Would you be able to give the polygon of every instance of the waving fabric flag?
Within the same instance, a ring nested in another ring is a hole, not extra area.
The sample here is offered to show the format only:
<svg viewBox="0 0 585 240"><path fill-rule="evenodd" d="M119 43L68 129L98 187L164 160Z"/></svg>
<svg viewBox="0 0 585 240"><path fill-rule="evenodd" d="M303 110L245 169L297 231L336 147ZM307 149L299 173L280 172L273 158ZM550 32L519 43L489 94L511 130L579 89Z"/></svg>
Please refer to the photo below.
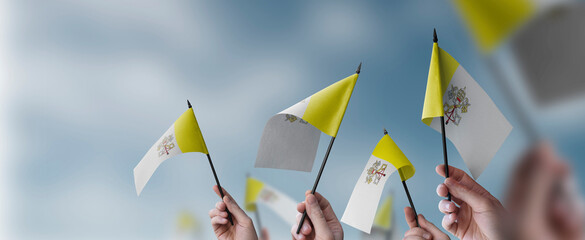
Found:
<svg viewBox="0 0 585 240"><path fill-rule="evenodd" d="M415 171L414 167L390 137L386 133L379 142L373 152L355 186L341 221L353 227L369 234L375 219L376 212L386 181L390 175L398 170L401 180L404 181L410 178L414 175ZM381 220L385 217L380 217L378 223L385 226L390 224Z"/></svg>
<svg viewBox="0 0 585 240"><path fill-rule="evenodd" d="M487 94L467 72L450 54L437 46L434 42L422 115L422 122L441 132L441 120L436 118L444 115L446 136L455 146L465 162L473 177L477 179L491 160L513 128Z"/></svg>
<svg viewBox="0 0 585 240"><path fill-rule="evenodd" d="M296 104L273 116L266 124L261 140L256 162L254 167L267 168L277 168L311 172L318 145L321 132L333 137L336 136L358 77L358 74L354 74L331 85Z"/></svg>
<svg viewBox="0 0 585 240"><path fill-rule="evenodd" d="M247 180L244 208L248 211L252 212L257 211L257 203L262 203L268 207L290 225L294 225L296 222L296 217L297 213L296 209L297 203L293 199L270 186L254 178L249 177Z"/></svg>
<svg viewBox="0 0 585 240"><path fill-rule="evenodd" d="M175 122L148 151L146 154L134 169L134 173L135 185L138 196L139 195L155 171L162 162L174 156L188 152L199 152L208 154L208 150L207 148L192 108L188 108Z"/></svg>

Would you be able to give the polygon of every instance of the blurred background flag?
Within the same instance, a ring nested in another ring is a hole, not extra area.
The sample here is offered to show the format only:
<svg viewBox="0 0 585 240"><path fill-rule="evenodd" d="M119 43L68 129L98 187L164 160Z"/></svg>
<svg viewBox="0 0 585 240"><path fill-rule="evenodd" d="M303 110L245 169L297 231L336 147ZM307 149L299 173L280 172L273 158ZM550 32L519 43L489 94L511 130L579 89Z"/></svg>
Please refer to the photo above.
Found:
<svg viewBox="0 0 585 240"><path fill-rule="evenodd" d="M476 0L472 1L464 0L452 0L459 11L460 15L462 16L478 46L483 53L491 53L503 41L511 35L516 30L530 19L537 12L533 2L529 0Z"/></svg>
<svg viewBox="0 0 585 240"><path fill-rule="evenodd" d="M378 210L375 216L373 226L379 228L385 229L388 230L391 228L392 224L392 218L393 214L392 207L392 196L387 196L378 209Z"/></svg>
<svg viewBox="0 0 585 240"><path fill-rule="evenodd" d="M162 162L176 155L188 152L200 152L208 155L208 150L207 148L192 108L190 106L161 137L149 150L134 169L134 175L136 191L138 195L139 195L155 171Z"/></svg>
<svg viewBox="0 0 585 240"><path fill-rule="evenodd" d="M505 40L509 39L509 50L516 63L516 73L504 77L520 76L534 101L541 106L550 106L557 103L583 96L585 92L585 82L581 80L585 73L585 69L579 64L585 57L585 48L582 44L585 40L585 29L581 27L585 20L585 3L581 1L573 1L557 0L549 1L527 0L478 0L474 1L454 0L454 4L481 52L485 54L492 54ZM489 63L492 71L502 74L507 66L500 66L495 59L489 58ZM511 100L518 101L515 96L509 96ZM511 87L507 85L501 87L506 88ZM509 94L519 94L518 91Z"/></svg>
<svg viewBox="0 0 585 240"><path fill-rule="evenodd" d="M395 218L394 219L393 202L393 194L386 196L384 201L379 206L375 216L372 228L370 234L362 233L360 238L363 240L397 240L402 239L402 232L400 232L397 226L394 222Z"/></svg>
<svg viewBox="0 0 585 240"><path fill-rule="evenodd" d="M267 206L286 222L289 225L294 225L296 222L296 217L297 213L296 209L297 203L293 199L281 192L259 180L248 176L246 184L245 203L244 205L246 210L252 212L258 212L257 203L261 203Z"/></svg>
<svg viewBox="0 0 585 240"><path fill-rule="evenodd" d="M578 98L582 98L585 94L585 82L583 78L585 71L582 63L585 58L585 29L583 25L585 21L585 1L570 1L543 9L541 13L515 34L510 41L510 48L526 87L534 101L541 106L547 107Z"/></svg>
<svg viewBox="0 0 585 240"><path fill-rule="evenodd" d="M445 135L454 144L472 175L477 179L491 160L513 128L487 94L457 61L448 53L440 48L435 41L433 47L422 116L422 121L437 131L441 132L441 121L434 118L444 114Z"/></svg>
<svg viewBox="0 0 585 240"><path fill-rule="evenodd" d="M273 116L267 123L262 134L255 167L266 168L278 168L310 172L314 162L321 132L322 132L332 137L336 136L358 77L359 69L358 73L354 74L331 85L296 104Z"/></svg>
<svg viewBox="0 0 585 240"><path fill-rule="evenodd" d="M182 210L177 216L176 221L176 233L173 239L178 240L192 240L201 238L201 223L192 212L186 210Z"/></svg>
<svg viewBox="0 0 585 240"><path fill-rule="evenodd" d="M391 174L398 170L401 180L405 181L413 176L415 172L414 167L387 133L382 138L376 146L355 186L343 215L341 221L357 229L369 234L376 219L376 212L386 181ZM384 227L389 226L391 222L385 220L388 215L382 213L378 215L376 223Z"/></svg>

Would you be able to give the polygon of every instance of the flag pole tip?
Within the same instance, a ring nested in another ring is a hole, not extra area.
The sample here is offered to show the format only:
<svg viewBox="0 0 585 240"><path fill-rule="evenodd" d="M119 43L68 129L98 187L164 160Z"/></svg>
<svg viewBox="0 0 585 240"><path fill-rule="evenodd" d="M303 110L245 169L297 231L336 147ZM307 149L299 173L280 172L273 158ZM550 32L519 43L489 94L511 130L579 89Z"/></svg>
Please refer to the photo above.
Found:
<svg viewBox="0 0 585 240"><path fill-rule="evenodd" d="M384 127L383 131L384 129L384 135L388 135L388 133L386 129Z"/></svg>
<svg viewBox="0 0 585 240"><path fill-rule="evenodd" d="M188 108L192 108L192 106L189 100L187 100L188 106Z"/></svg>
<svg viewBox="0 0 585 240"><path fill-rule="evenodd" d="M436 30L434 27L433 36L433 42L437 43L438 41Z"/></svg>
<svg viewBox="0 0 585 240"><path fill-rule="evenodd" d="M360 74L361 70L362 63L361 61L356 71L356 74Z"/></svg>

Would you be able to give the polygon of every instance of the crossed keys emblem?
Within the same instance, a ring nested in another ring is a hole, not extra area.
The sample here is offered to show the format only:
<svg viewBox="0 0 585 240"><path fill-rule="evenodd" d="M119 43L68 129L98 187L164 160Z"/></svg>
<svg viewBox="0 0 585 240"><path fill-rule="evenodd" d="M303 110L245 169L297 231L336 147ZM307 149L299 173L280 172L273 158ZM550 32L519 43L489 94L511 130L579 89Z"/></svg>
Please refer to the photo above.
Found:
<svg viewBox="0 0 585 240"><path fill-rule="evenodd" d="M161 143L159 143L157 147L158 155L159 157L165 155L169 155L169 151L175 147L175 143L173 141L174 137L173 134L170 134L162 139Z"/></svg>
<svg viewBox="0 0 585 240"><path fill-rule="evenodd" d="M371 167L366 170L367 174L366 180L365 182L369 184L373 182L373 183L377 185L381 179L382 177L386 176L385 171L387 167L387 164L381 164L381 160L376 160Z"/></svg>
<svg viewBox="0 0 585 240"><path fill-rule="evenodd" d="M448 100L444 104L444 109L446 121L445 123L446 125L451 122L457 126L458 126L462 118L460 114L466 113L470 105L468 97L466 95L466 87L462 88L457 87L450 84L450 89L448 89L447 94Z"/></svg>

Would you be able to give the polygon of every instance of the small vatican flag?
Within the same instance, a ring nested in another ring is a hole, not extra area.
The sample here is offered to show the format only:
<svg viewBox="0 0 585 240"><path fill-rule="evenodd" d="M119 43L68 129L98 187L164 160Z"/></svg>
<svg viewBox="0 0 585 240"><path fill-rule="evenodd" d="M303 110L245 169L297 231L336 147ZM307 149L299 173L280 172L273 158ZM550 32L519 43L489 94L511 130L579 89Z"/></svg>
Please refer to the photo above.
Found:
<svg viewBox="0 0 585 240"><path fill-rule="evenodd" d="M376 212L383 190L385 184L389 176L397 170L402 181L405 181L413 176L415 172L415 168L406 157L389 135L385 134L376 146L355 186L344 213L342 217L341 221L357 229L369 234L375 219ZM380 216L378 224L389 227L390 222L384 222L387 216Z"/></svg>
<svg viewBox="0 0 585 240"><path fill-rule="evenodd" d="M188 152L200 152L208 155L208 150L204 140L192 108L190 106L161 137L148 151L142 159L134 169L134 178L137 195L139 195L155 171L162 162L174 156Z"/></svg>
<svg viewBox="0 0 585 240"><path fill-rule="evenodd" d="M314 162L321 132L322 132L332 137L336 136L343 118L359 74L360 65L356 73L341 80L335 83L275 115L268 121L264 129L261 139L256 162L254 167L263 168L276 168L310 172Z"/></svg>
<svg viewBox="0 0 585 240"><path fill-rule="evenodd" d="M421 121L441 133L441 122L439 117L444 116L445 122L445 135L455 146L474 178L477 179L489 163L512 130L512 126L487 94L481 87L457 61L448 53L439 47L436 41L433 46Z"/></svg>

